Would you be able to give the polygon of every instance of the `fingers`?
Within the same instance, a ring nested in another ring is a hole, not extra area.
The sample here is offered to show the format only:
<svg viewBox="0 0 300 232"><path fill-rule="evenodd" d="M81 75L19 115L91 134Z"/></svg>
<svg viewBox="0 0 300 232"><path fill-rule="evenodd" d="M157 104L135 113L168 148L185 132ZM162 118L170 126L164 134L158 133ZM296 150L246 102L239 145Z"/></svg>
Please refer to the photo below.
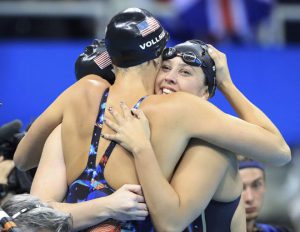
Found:
<svg viewBox="0 0 300 232"><path fill-rule="evenodd" d="M226 60L226 55L218 50L214 47L212 45L208 44L208 52L211 58L213 59L217 66L224 60Z"/></svg>
<svg viewBox="0 0 300 232"><path fill-rule="evenodd" d="M118 112L113 109L114 108L110 106L108 109L109 112L113 117L117 123L117 124L121 124L122 123L124 119Z"/></svg>
<svg viewBox="0 0 300 232"><path fill-rule="evenodd" d="M132 108L131 111L132 115L139 119L146 120L144 119L148 120L147 119L142 110L137 110L139 109Z"/></svg>
<svg viewBox="0 0 300 232"><path fill-rule="evenodd" d="M138 203L136 207L132 208L130 213L131 215L131 220L145 220L145 219L149 214L148 209L145 203Z"/></svg>
<svg viewBox="0 0 300 232"><path fill-rule="evenodd" d="M118 136L118 134L111 134L103 133L102 132L101 137L108 140L117 142L118 144L120 141L120 140Z"/></svg>
<svg viewBox="0 0 300 232"><path fill-rule="evenodd" d="M115 123L107 118L106 118L104 122L105 122L105 124L113 130L113 131L118 132L119 126L119 125Z"/></svg>
<svg viewBox="0 0 300 232"><path fill-rule="evenodd" d="M148 209L146 203L138 203L137 205L137 209L142 211L146 211L147 213Z"/></svg>
<svg viewBox="0 0 300 232"><path fill-rule="evenodd" d="M143 196L142 189L141 185L126 184L122 186L122 188L126 188L125 189L137 194L138 194L142 196Z"/></svg>
<svg viewBox="0 0 300 232"><path fill-rule="evenodd" d="M120 102L120 106L121 108L125 119L130 119L132 116L130 110L127 105L123 102Z"/></svg>

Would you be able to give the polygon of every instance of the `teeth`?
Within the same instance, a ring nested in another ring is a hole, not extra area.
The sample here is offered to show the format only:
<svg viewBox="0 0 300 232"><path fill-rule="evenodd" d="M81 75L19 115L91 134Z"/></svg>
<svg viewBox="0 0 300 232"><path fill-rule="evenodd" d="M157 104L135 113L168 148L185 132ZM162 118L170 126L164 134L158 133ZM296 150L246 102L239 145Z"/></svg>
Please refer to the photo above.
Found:
<svg viewBox="0 0 300 232"><path fill-rule="evenodd" d="M163 88L162 90L163 94L169 94L175 92L169 89Z"/></svg>

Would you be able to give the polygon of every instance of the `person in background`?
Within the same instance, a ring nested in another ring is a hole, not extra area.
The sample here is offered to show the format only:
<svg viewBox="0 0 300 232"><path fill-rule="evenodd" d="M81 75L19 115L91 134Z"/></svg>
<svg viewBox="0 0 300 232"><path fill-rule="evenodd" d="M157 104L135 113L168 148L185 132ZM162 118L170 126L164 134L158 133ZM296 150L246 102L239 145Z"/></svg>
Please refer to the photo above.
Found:
<svg viewBox="0 0 300 232"><path fill-rule="evenodd" d="M266 184L265 169L262 163L246 158L239 156L239 170L241 178L242 178L243 186L242 198L244 202L246 212L247 232L289 232L290 230L282 226L278 226L266 224L258 223L257 219L259 215L263 204L264 196L266 189Z"/></svg>
<svg viewBox="0 0 300 232"><path fill-rule="evenodd" d="M29 194L19 194L11 197L6 200L1 206L5 213L11 217L13 221L21 231L26 232L67 232L71 231L72 225L72 219L70 215L59 211L49 206L48 204L44 203L38 198Z"/></svg>

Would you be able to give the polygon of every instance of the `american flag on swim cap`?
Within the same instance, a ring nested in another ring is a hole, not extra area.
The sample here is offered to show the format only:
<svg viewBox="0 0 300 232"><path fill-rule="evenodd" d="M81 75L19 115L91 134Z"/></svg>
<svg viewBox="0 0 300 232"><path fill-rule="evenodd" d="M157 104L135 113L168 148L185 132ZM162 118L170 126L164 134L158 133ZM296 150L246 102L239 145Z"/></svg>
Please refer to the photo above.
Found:
<svg viewBox="0 0 300 232"><path fill-rule="evenodd" d="M152 17L147 17L146 20L142 21L141 23L137 24L137 26L142 36L144 37L158 29L160 26L156 19Z"/></svg>
<svg viewBox="0 0 300 232"><path fill-rule="evenodd" d="M105 68L111 64L112 64L112 62L109 55L107 51L105 51L95 58L94 57L94 62L101 68L99 69L103 69Z"/></svg>

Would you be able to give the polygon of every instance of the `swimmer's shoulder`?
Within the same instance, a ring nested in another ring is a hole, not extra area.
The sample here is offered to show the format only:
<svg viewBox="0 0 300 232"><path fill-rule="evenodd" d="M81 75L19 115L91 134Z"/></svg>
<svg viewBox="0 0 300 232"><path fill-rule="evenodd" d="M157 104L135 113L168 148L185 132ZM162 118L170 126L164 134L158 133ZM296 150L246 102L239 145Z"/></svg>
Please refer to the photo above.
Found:
<svg viewBox="0 0 300 232"><path fill-rule="evenodd" d="M153 95L149 96L146 98L141 106L141 109L146 112L147 111L158 111L163 112L160 110L164 110L166 112L170 112L180 110L184 108L182 107L194 106L198 106L202 102L206 102L206 100L204 100L196 96L189 93L183 92L175 92L177 93L173 93L165 95Z"/></svg>
<svg viewBox="0 0 300 232"><path fill-rule="evenodd" d="M110 87L110 84L105 80L96 75L88 75L76 82L67 89L59 96L58 100L62 102L64 106L68 106L74 105L71 103L81 104L81 103L85 104L89 102L94 102L96 98L97 99L96 103L101 97L102 96L105 89Z"/></svg>
<svg viewBox="0 0 300 232"><path fill-rule="evenodd" d="M92 75L88 75L83 78L80 79L76 84L79 86L86 88L92 88L105 89L111 86L110 85L105 79L104 79L97 75L91 74Z"/></svg>

